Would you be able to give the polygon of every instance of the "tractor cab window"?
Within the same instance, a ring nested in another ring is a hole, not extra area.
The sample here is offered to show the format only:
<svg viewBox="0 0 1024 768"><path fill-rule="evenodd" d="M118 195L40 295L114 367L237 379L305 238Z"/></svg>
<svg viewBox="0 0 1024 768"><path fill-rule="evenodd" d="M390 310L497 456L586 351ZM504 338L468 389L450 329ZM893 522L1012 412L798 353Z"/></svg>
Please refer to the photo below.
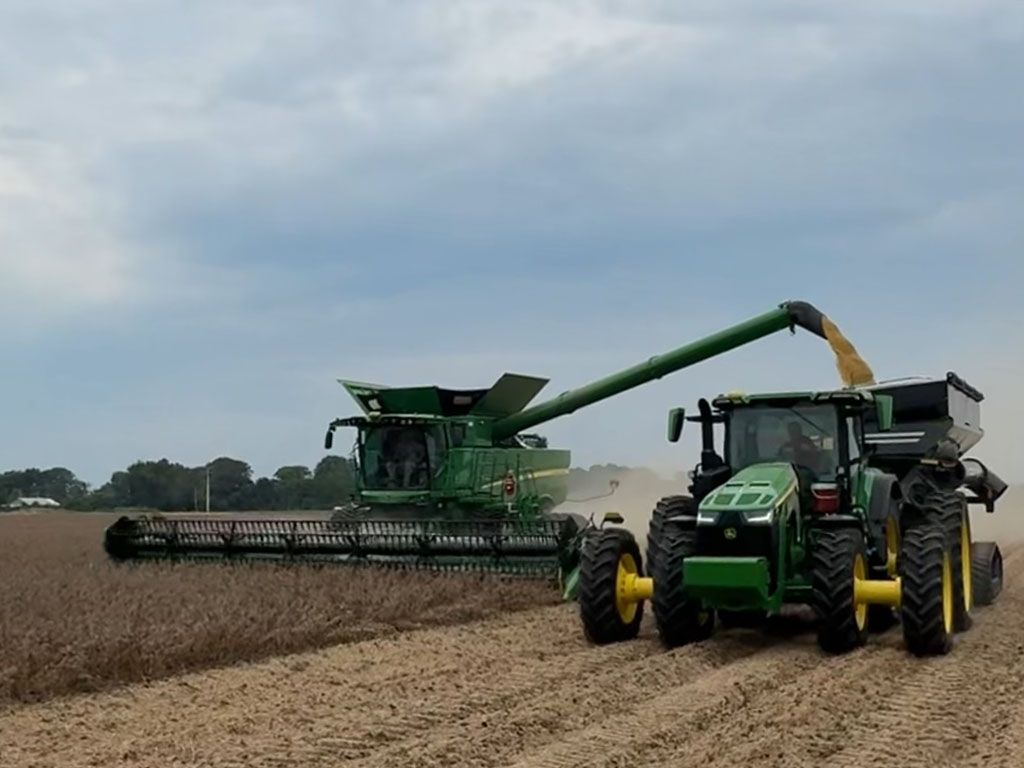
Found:
<svg viewBox="0 0 1024 768"><path fill-rule="evenodd" d="M444 446L442 429L438 426L413 424L409 425L384 425L365 429L362 439L361 453L364 484L367 489L380 490L424 490L429 488L431 475L440 468Z"/></svg>
<svg viewBox="0 0 1024 768"><path fill-rule="evenodd" d="M731 415L729 431L729 463L736 470L758 463L785 461L805 469L818 478L835 476L838 460L838 417L832 406L807 404L790 407L756 407L738 408Z"/></svg>
<svg viewBox="0 0 1024 768"><path fill-rule="evenodd" d="M847 417L845 421L848 429L849 451L849 455L851 462L855 462L859 460L861 455L860 447L861 433L861 428L859 422L852 417Z"/></svg>

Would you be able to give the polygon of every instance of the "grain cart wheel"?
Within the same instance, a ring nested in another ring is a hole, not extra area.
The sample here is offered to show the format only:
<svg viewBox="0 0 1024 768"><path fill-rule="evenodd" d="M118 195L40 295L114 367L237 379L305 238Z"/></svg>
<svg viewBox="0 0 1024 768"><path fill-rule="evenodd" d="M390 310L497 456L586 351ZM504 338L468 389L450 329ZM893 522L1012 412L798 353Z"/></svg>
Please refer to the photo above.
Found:
<svg viewBox="0 0 1024 768"><path fill-rule="evenodd" d="M661 534L664 527L666 519L674 517L687 517L695 515L696 511L691 497L684 495L675 495L662 498L657 502L650 519L647 539L646 564L648 574L653 574L655 562L658 558L659 550L662 540Z"/></svg>
<svg viewBox="0 0 1024 768"><path fill-rule="evenodd" d="M655 563L652 605L659 634L664 644L673 647L706 639L713 633L715 621L714 610L704 606L702 601L688 597L685 591L683 577L683 561L695 551L695 533L691 530L680 530L670 526L662 530L657 542L658 556Z"/></svg>
<svg viewBox="0 0 1024 768"><path fill-rule="evenodd" d="M945 654L951 649L954 629L955 597L951 549L947 533L941 525L925 524L911 529L905 533L901 558L901 618L905 643L908 649L917 656Z"/></svg>
<svg viewBox="0 0 1024 768"><path fill-rule="evenodd" d="M818 533L812 552L812 603L818 618L818 644L825 651L831 653L843 653L865 644L868 632L868 605L856 603L854 599L855 579L868 579L868 559L863 536L859 530L842 529L838 530L823 530Z"/></svg>
<svg viewBox="0 0 1024 768"><path fill-rule="evenodd" d="M1003 565L1000 550L994 542L979 542L972 545L971 571L975 604L983 606L992 604L1002 590L1003 576Z"/></svg>
<svg viewBox="0 0 1024 768"><path fill-rule="evenodd" d="M642 573L642 561L637 543L630 532L624 529L613 528L595 530L589 534L583 544L580 567L579 608L585 634L595 644L607 644L637 637L643 613L643 602L628 592Z"/></svg>

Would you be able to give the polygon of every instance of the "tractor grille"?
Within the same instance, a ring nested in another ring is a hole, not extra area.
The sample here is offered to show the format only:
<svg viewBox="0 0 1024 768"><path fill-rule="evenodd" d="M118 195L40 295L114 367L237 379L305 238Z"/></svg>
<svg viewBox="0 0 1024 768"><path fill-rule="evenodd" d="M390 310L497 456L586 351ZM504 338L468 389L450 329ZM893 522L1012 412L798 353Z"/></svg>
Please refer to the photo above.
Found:
<svg viewBox="0 0 1024 768"><path fill-rule="evenodd" d="M776 526L761 524L753 525L746 522L739 512L726 511L721 513L718 522L713 526L696 526L696 551L702 556L739 557L765 557L772 561L777 550ZM726 535L729 530L735 531L735 537L731 538Z"/></svg>

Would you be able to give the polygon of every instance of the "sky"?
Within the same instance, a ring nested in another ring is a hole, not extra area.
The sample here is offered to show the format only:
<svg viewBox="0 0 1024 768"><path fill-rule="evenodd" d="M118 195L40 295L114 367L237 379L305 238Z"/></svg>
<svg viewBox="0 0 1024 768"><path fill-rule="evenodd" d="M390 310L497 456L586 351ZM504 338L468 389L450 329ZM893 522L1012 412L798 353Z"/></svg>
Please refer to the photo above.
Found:
<svg viewBox="0 0 1024 768"><path fill-rule="evenodd" d="M290 463L316 464L328 420L355 412L337 377L399 385L487 386L506 370L550 377L549 396L795 299L810 300L833 318L882 378L957 372L986 394L979 456L1008 479L1024 481L1024 257L1024 97L1024 5L1014 0L831 3L495 1L312 3L258 1L8 0L0 15L0 469L64 465L96 485L135 459L169 458L196 466L222 454L247 459L261 475ZM545 426L552 444L570 447L577 465L611 462L679 469L696 463L695 434L672 446L664 439L666 411L724 391L829 387L839 383L826 345L811 336L781 334Z"/></svg>

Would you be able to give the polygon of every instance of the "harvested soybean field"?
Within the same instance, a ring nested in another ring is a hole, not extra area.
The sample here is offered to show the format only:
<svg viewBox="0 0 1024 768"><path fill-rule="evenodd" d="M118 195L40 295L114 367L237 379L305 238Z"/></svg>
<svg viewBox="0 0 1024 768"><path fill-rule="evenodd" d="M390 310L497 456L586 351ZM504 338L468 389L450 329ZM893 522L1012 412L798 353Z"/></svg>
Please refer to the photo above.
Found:
<svg viewBox="0 0 1024 768"><path fill-rule="evenodd" d="M920 660L905 653L898 628L872 638L867 646L845 656L826 656L817 649L811 627L798 620L774 623L766 631L722 630L707 642L669 651L660 645L648 621L636 642L593 648L583 640L573 605L544 605L450 625L389 632L332 647L208 669L91 693L61 696L33 703L11 703L0 712L0 764L7 766L533 766L860 766L877 763L896 766L1024 766L1024 545L1004 543L1006 586L996 605L976 610L973 629L960 635L951 655Z"/></svg>

